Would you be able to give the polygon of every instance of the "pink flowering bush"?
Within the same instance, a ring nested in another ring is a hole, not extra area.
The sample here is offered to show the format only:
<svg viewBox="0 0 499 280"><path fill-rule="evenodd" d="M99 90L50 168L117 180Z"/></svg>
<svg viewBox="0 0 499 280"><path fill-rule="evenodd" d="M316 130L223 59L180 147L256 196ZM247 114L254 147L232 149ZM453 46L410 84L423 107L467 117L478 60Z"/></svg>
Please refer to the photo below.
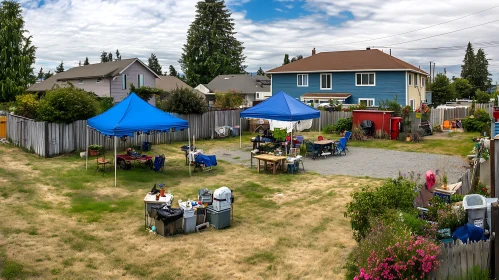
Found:
<svg viewBox="0 0 499 280"><path fill-rule="evenodd" d="M399 279L424 279L431 271L435 271L439 264L437 257L440 251L439 247L427 237L411 235L410 231L402 224L394 224L386 225L380 222L368 235L351 254L347 268L350 272L356 268L355 276L351 273L347 273L347 278L358 280Z"/></svg>

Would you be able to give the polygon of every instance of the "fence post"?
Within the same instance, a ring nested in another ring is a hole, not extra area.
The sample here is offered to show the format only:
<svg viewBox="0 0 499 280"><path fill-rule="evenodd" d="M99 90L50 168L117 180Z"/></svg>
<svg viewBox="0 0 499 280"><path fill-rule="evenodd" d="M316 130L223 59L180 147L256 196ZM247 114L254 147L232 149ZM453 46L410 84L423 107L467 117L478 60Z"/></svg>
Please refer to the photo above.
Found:
<svg viewBox="0 0 499 280"><path fill-rule="evenodd" d="M44 128L44 157L47 158L49 157L49 135L48 124L47 122L43 122Z"/></svg>
<svg viewBox="0 0 499 280"><path fill-rule="evenodd" d="M491 193L491 197L496 197L495 184L495 142L493 138L491 138L490 143L490 150L489 154L493 157L491 158L489 158L490 170L490 179Z"/></svg>
<svg viewBox="0 0 499 280"><path fill-rule="evenodd" d="M496 221L498 221L499 217L499 206L497 202L493 202L491 206L491 219L492 223L490 237L491 235L490 258L490 263L491 279L496 279L499 275L499 243L496 239L499 233L498 229L499 225Z"/></svg>

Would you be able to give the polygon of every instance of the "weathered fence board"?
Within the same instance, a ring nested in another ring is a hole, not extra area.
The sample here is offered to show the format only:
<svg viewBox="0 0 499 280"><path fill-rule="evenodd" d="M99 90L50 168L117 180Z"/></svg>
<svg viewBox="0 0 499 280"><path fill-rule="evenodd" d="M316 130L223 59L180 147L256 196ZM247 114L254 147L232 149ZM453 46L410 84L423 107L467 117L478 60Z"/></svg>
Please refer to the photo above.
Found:
<svg viewBox="0 0 499 280"><path fill-rule="evenodd" d="M436 271L432 272L427 279L435 280L444 279L467 279L468 273L474 266L478 266L481 270L488 270L490 263L490 243L487 239L486 241L470 242L467 244L463 244L459 242L455 242L448 244L442 244L440 247L440 253L438 257L440 264Z"/></svg>
<svg viewBox="0 0 499 280"><path fill-rule="evenodd" d="M335 124L337 123L340 118L348 118L352 117L352 112L348 112L336 111L332 112L324 111L320 111L321 117L316 119L313 119L312 126L310 130L314 131L318 131L318 130L323 128L328 125Z"/></svg>

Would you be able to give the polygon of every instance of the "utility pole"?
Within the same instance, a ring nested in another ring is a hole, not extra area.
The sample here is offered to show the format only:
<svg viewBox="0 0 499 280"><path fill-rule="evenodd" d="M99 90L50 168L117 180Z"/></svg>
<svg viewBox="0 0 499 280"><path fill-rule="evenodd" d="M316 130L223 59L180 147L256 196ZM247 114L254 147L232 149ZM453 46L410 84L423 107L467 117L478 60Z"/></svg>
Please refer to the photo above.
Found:
<svg viewBox="0 0 499 280"><path fill-rule="evenodd" d="M430 65L429 70L429 82L431 85L432 79L432 64L430 60L430 64L429 67Z"/></svg>
<svg viewBox="0 0 499 280"><path fill-rule="evenodd" d="M435 61L433 64L433 76L432 80L434 81L435 77L435 69L436 71L435 65Z"/></svg>

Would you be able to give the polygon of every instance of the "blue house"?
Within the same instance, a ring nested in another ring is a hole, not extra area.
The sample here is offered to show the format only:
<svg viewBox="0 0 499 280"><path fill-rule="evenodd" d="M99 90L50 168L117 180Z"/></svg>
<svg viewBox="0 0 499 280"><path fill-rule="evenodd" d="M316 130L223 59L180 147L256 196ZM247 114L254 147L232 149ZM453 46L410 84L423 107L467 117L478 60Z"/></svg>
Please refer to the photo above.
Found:
<svg viewBox="0 0 499 280"><path fill-rule="evenodd" d="M392 100L396 97L398 102L403 106L410 105L414 108L418 107L425 98L427 73L422 70L391 55L375 49L370 49L355 51L326 52L316 53L314 48L311 56L302 59L270 70L266 73L271 74L271 89L272 95L282 91L300 100L317 106L322 103L329 103L331 99L346 104L363 104L367 106L378 106L381 100Z"/></svg>

